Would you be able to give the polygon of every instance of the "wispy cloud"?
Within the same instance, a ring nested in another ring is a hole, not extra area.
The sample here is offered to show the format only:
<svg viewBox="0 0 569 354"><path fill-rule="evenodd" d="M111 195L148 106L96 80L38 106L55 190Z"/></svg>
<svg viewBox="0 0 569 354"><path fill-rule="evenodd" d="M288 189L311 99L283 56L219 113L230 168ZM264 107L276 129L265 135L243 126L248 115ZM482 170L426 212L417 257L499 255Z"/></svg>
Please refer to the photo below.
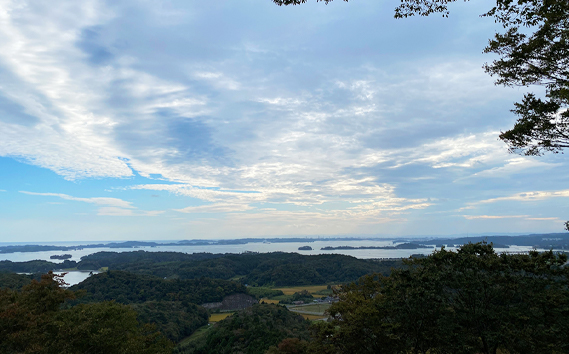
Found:
<svg viewBox="0 0 569 354"><path fill-rule="evenodd" d="M248 205L244 204L224 204L220 203L220 204L205 205L194 207L188 207L181 209L173 209L176 211L186 213L220 213L237 212L241 212L254 209L254 208Z"/></svg>
<svg viewBox="0 0 569 354"><path fill-rule="evenodd" d="M20 193L37 196L56 197L66 200L83 202L88 203L95 204L101 206L108 206L127 209L134 208L131 202L126 201L116 198L97 197L93 198L81 198L70 196L65 194L53 193L41 193L25 191L20 191Z"/></svg>
<svg viewBox="0 0 569 354"><path fill-rule="evenodd" d="M561 219L557 217L532 217L528 215L461 215L468 220L487 219L523 219L533 221L561 221Z"/></svg>
<svg viewBox="0 0 569 354"><path fill-rule="evenodd" d="M463 217L469 220L482 219L501 219L520 218L524 218L524 219L528 218L528 215L463 215Z"/></svg>
<svg viewBox="0 0 569 354"><path fill-rule="evenodd" d="M106 216L155 216L163 213L165 211L141 211L132 205L132 202L125 201L121 199L115 198L98 197L86 198L74 197L69 195L57 193L41 193L25 191L21 191L19 192L27 195L49 197L55 197L70 201L81 202L92 204L99 206L97 215Z"/></svg>
<svg viewBox="0 0 569 354"><path fill-rule="evenodd" d="M0 18L0 155L54 171L67 180L121 178L119 183L102 188L132 194L156 190L170 193L150 200L164 209L190 214L220 214L225 223L256 233L287 229L287 220L297 232L372 232L391 223L397 233L457 228L438 218L425 227L424 216L474 209L480 214L495 215L491 203L562 198L565 194L522 195L521 190L565 189L561 176L567 175L567 163L558 157L539 158L512 156L496 135L511 124L510 105L522 92L493 85L492 78L483 72L479 55L446 45L448 41L480 43L487 38L488 27L481 23L467 33L476 37L465 41L460 21L444 24L448 38L439 36L443 23L419 28L427 43L401 30L385 36L364 29L371 22L391 27L400 25L377 4L349 6L356 16L344 16L343 1L328 7L308 8L294 15L270 4L228 3L223 8L192 2L157 5L147 2L109 4L95 0L79 2L64 0L56 7L40 2L4 0ZM96 205L99 215L156 215L162 211L142 211L129 201L116 198L78 198L69 194L37 193L33 195ZM210 215L183 216L195 222ZM419 33L414 24L404 23L411 33ZM529 210L511 212L532 215ZM402 220L413 226L406 230Z"/></svg>
<svg viewBox="0 0 569 354"><path fill-rule="evenodd" d="M554 198L564 198L569 197L569 190L547 191L535 191L520 193L505 197L501 197L482 200L475 204L484 204L500 202L507 201L516 201L523 202L540 201L549 199Z"/></svg>

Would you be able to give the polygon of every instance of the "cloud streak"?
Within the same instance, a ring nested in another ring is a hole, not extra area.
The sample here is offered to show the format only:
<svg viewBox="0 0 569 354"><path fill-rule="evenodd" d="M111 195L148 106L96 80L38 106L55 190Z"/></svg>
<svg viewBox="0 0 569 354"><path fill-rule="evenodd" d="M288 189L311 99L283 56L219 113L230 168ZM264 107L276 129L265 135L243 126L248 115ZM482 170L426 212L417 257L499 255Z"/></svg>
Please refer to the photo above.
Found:
<svg viewBox="0 0 569 354"><path fill-rule="evenodd" d="M164 198L152 198L144 207L167 210L196 225L208 225L229 234L229 225L251 232L337 233L390 231L395 233L454 232L465 225L443 218L459 210L474 209L483 216L470 218L474 223L498 214L491 206L499 202L510 205L523 201L545 201L565 196L563 177L568 174L567 163L558 157L536 158L512 156L496 136L511 124L510 105L523 92L497 87L481 68L480 48L465 47L466 43L485 43L492 27L468 11L456 16L456 22L417 27L414 22L398 21L372 0L348 6L342 2L292 12L269 3L228 3L221 7L194 2L173 2L159 6L146 2L63 1L55 7L38 2L0 0L0 128L0 155L53 171L76 188L53 188L66 194L22 192L27 194L95 205L99 216L157 215L162 211L143 211L122 198L74 197L83 180L108 190L142 199L148 192L164 192ZM523 190L559 190L554 193L523 194ZM3 185L11 190L27 189L27 185ZM529 210L515 210L518 215L535 215ZM80 195L98 195L86 187ZM208 220L223 220L224 227Z"/></svg>
<svg viewBox="0 0 569 354"><path fill-rule="evenodd" d="M20 191L20 193L33 196L52 197L56 197L65 200L93 204L99 207L97 215L104 216L155 216L163 213L163 211L141 211L135 209L138 209L131 204L133 203L116 198L97 197L87 198L74 197L69 195L57 193L43 193L24 191Z"/></svg>

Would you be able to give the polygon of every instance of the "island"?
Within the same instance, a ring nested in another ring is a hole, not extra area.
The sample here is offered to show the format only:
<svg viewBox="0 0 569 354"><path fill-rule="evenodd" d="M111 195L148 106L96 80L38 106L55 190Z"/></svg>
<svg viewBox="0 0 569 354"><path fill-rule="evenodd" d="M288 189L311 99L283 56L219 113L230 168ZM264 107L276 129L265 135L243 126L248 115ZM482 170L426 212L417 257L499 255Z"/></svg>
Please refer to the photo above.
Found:
<svg viewBox="0 0 569 354"><path fill-rule="evenodd" d="M64 260L72 258L72 255L70 254L64 254L62 255L54 255L50 256L50 259L53 259Z"/></svg>
<svg viewBox="0 0 569 354"><path fill-rule="evenodd" d="M341 246L335 247L327 246L320 249L323 250L351 250L372 249L382 249L386 250L407 249L415 249L428 248L432 248L432 246L422 245L424 244L408 243L404 243L394 246L362 246L358 247L348 246Z"/></svg>
<svg viewBox="0 0 569 354"><path fill-rule="evenodd" d="M313 250L312 247L308 246L302 246L298 248L298 250L305 251L309 251Z"/></svg>

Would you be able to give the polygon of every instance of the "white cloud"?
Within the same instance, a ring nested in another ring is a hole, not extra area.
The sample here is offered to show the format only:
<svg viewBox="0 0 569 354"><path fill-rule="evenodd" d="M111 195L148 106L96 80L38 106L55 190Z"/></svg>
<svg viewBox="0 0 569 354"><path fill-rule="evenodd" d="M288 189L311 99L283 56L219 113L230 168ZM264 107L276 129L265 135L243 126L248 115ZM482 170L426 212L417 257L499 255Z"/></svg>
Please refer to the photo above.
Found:
<svg viewBox="0 0 569 354"><path fill-rule="evenodd" d="M487 219L521 219L533 221L560 221L559 217L532 217L528 215L461 215L468 220Z"/></svg>
<svg viewBox="0 0 569 354"><path fill-rule="evenodd" d="M504 197L493 198L480 201L474 204L483 204L500 202L505 201L517 201L521 202L540 201L549 199L554 198L565 198L569 197L569 188L568 190L548 191L535 191L519 193L510 196Z"/></svg>
<svg viewBox="0 0 569 354"><path fill-rule="evenodd" d="M221 89L232 90L239 90L241 87L240 83L220 72L208 72L203 71L199 72L195 72L194 75L197 78L206 80L211 82L211 84Z"/></svg>
<svg viewBox="0 0 569 354"><path fill-rule="evenodd" d="M74 197L69 195L57 193L42 193L23 191L19 192L27 195L49 197L57 197L65 200L81 202L92 204L99 206L97 215L106 216L155 216L164 213L164 211L141 211L132 205L132 202L125 201L117 198L98 197L86 198Z"/></svg>
<svg viewBox="0 0 569 354"><path fill-rule="evenodd" d="M220 204L205 205L194 207L188 207L181 209L173 209L179 212L186 213L220 213L237 212L241 212L254 209L254 208L248 205L244 204L230 204L218 203Z"/></svg>
<svg viewBox="0 0 569 354"><path fill-rule="evenodd" d="M482 219L501 219L518 218L522 218L527 219L529 215L463 215L463 217L469 220Z"/></svg>
<svg viewBox="0 0 569 354"><path fill-rule="evenodd" d="M144 2L110 6L95 0L78 3L64 1L56 7L41 3L3 0L0 6L0 98L9 101L33 118L28 125L0 116L0 156L16 157L56 172L68 180L87 178L129 178L136 175L162 181L158 184L139 184L129 189L144 191L155 190L198 199L205 204L176 210L188 213L230 213L226 219L245 227L245 219L268 225L272 216L281 224L290 219L299 229L319 230L319 222L346 232L357 223L371 225L378 220L400 223L404 216L445 205L440 200L454 182L467 180L472 189L485 190L484 181L513 175L546 174L545 170L561 169L566 164L509 155L505 145L497 139L498 131L511 121L508 109L517 93L495 86L480 67L479 58L435 53L413 56L395 51L378 66L368 65L373 55L383 55L383 45L371 47L369 55L341 57L336 42L319 41L316 47L302 45L279 32L250 31L272 25L254 18L235 16L225 18L232 33L206 30L214 21L204 13L222 17L215 8L189 4L156 5ZM78 198L63 194L36 194L98 205L100 215L156 215L135 208L132 203L114 198ZM310 55L328 52L336 53L323 62L311 60ZM108 51L108 61L93 63L92 54ZM94 34L93 48L84 48L85 34ZM280 29L292 19L273 14ZM257 204L278 204L277 210L251 206ZM460 192L452 197L460 201L466 193ZM282 212L282 204L296 212ZM309 30L296 22L299 31Z"/></svg>
<svg viewBox="0 0 569 354"><path fill-rule="evenodd" d="M28 195L42 196L46 196L57 197L65 200L85 202L102 206L102 205L120 208L134 208L131 202L126 201L116 198L97 197L93 198L81 198L70 196L65 194L53 193L40 193L24 191L19 192Z"/></svg>
<svg viewBox="0 0 569 354"><path fill-rule="evenodd" d="M125 209L117 207L103 207L98 209L97 215L102 216L156 216L164 213L164 211L137 211L130 209Z"/></svg>
<svg viewBox="0 0 569 354"><path fill-rule="evenodd" d="M522 157L516 157L505 161L505 165L500 167L496 167L473 174L473 177L507 177L513 174L517 174L523 172L527 172L540 173L547 169L561 166L561 163L549 163L537 160L536 158Z"/></svg>

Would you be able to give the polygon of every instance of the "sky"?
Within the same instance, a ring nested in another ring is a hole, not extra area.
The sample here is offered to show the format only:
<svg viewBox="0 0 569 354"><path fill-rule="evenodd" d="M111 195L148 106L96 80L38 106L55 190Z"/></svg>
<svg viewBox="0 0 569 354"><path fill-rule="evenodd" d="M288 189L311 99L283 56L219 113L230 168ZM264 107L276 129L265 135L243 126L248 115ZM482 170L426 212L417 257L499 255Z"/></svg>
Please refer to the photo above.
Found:
<svg viewBox="0 0 569 354"><path fill-rule="evenodd" d="M527 91L543 94L539 87L509 88L496 85L481 67L497 57L482 52L488 41L501 28L490 19L478 16L493 5L489 0L452 4L450 17L393 19L398 1L357 0L278 7L269 0L155 1L24 1L0 0L0 242L33 241L216 239L283 236L404 236L560 232L569 214L569 165L564 154L529 157L511 154L497 136L512 127L516 118L510 111Z"/></svg>

